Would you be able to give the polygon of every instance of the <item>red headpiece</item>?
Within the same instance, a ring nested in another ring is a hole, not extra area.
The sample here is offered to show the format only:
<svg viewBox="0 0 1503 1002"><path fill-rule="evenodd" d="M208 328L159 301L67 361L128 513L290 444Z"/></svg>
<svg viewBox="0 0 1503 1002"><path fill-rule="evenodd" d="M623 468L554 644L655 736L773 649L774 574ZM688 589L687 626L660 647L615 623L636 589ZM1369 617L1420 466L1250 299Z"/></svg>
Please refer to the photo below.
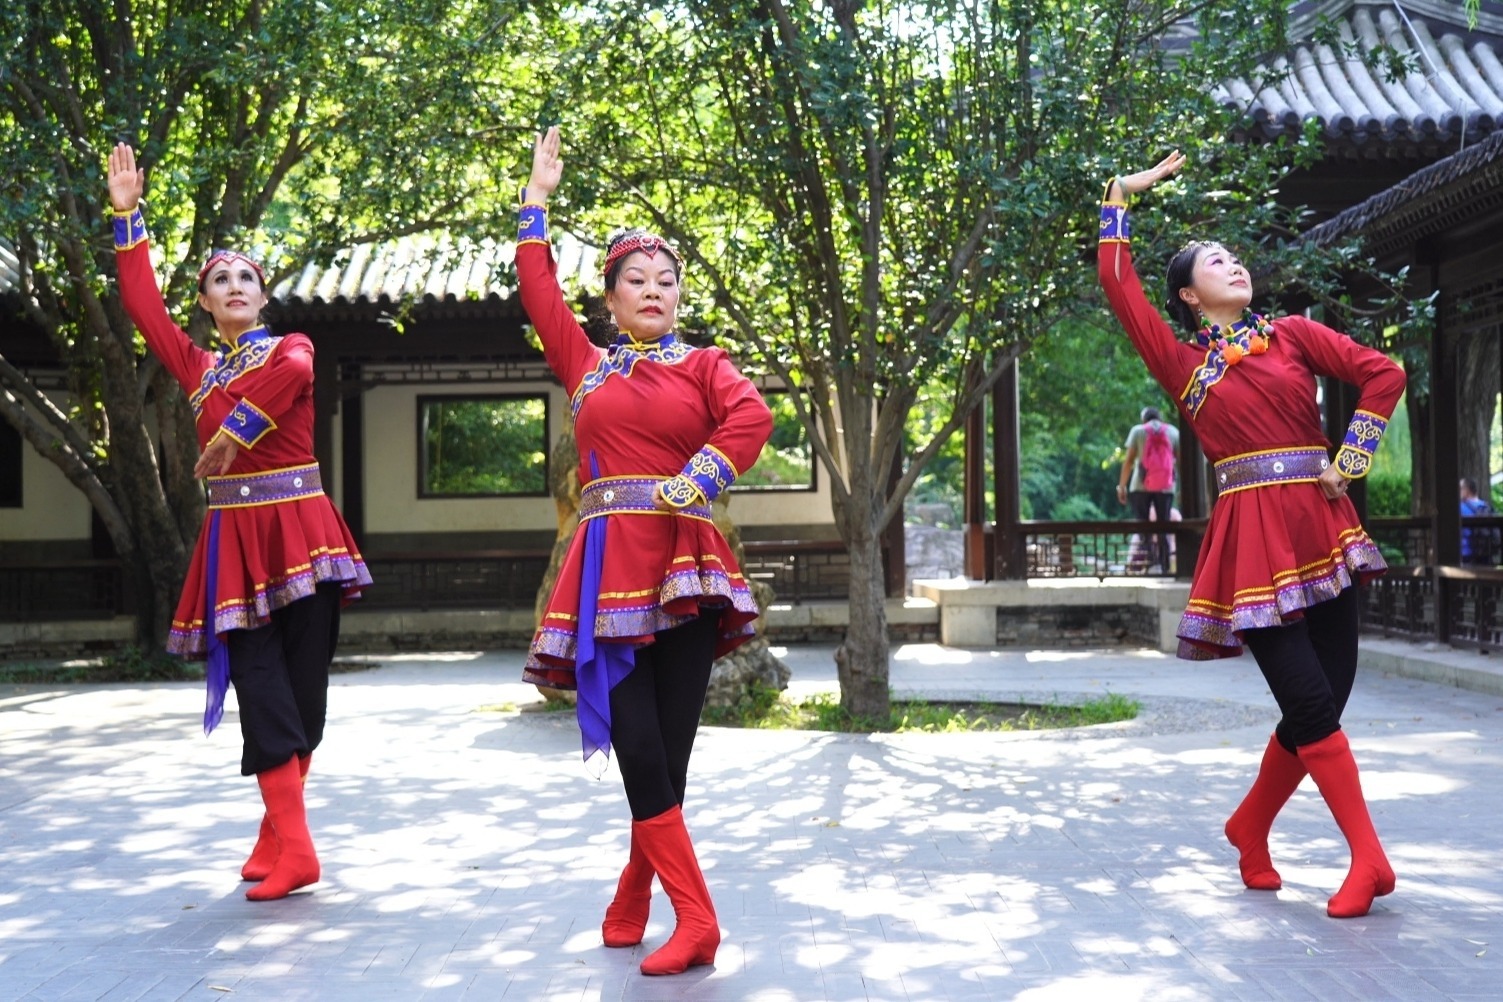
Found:
<svg viewBox="0 0 1503 1002"><path fill-rule="evenodd" d="M255 261L243 253L234 250L222 249L215 249L200 269L197 276L197 283L201 288L204 279L208 272L218 263L232 264L236 261L242 261L255 271L264 290L266 283L265 277L262 267Z"/></svg>
<svg viewBox="0 0 1503 1002"><path fill-rule="evenodd" d="M664 238L639 230L635 230L626 234L609 247L602 269L602 275L609 275L613 267L627 255L640 251L653 258L660 249L667 253L679 266L683 263L677 251Z"/></svg>

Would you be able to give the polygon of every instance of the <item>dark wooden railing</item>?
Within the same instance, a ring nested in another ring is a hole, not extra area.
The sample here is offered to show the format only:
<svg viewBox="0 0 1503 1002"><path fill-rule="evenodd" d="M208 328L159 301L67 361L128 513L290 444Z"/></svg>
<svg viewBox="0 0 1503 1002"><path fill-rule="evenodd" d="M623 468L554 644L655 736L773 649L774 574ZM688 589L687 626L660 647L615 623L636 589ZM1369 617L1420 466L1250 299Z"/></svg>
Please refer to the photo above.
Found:
<svg viewBox="0 0 1503 1002"><path fill-rule="evenodd" d="M1179 552L1192 552L1194 538L1204 533L1205 520L1174 521L1166 524L1150 520L1064 522L1060 521L1026 520L1020 524L1025 537L1027 578L1089 577L1097 578L1174 576ZM1168 536L1171 554L1170 567L1159 566L1155 540L1160 534Z"/></svg>
<svg viewBox="0 0 1503 1002"><path fill-rule="evenodd" d="M742 571L749 579L762 581L772 586L778 603L799 604L806 601L846 600L849 596L850 560L844 544L838 540L763 540L743 543L746 561Z"/></svg>
<svg viewBox="0 0 1503 1002"><path fill-rule="evenodd" d="M519 549L448 552L410 551L367 556L367 563L377 584L367 591L363 603L368 608L532 608L547 571L551 551L542 549ZM745 542L746 563L743 572L750 578L771 584L779 602L792 603L848 597L849 559L840 541L773 540Z"/></svg>
<svg viewBox="0 0 1503 1002"><path fill-rule="evenodd" d="M129 612L121 567L117 560L76 560L44 563L0 563L0 621L15 621L96 618Z"/></svg>
<svg viewBox="0 0 1503 1002"><path fill-rule="evenodd" d="M1366 525L1390 564L1390 572L1364 589L1364 627L1371 632L1413 640L1429 640L1485 650L1503 648L1503 568L1438 566L1431 521L1424 518L1373 518ZM543 549L369 554L368 561L377 584L366 592L364 607L385 609L532 608L551 554ZM0 621L90 618L128 613L131 608L120 565L111 559L0 564ZM1143 558L1142 540L1158 530L1158 522L1028 522L1024 522L1029 578L1094 578L1150 576L1162 571ZM839 540L764 540L745 543L745 574L772 586L780 603L847 599L851 564ZM1170 522L1177 552L1194 545L1204 521ZM1467 528L1503 528L1503 516L1466 520Z"/></svg>

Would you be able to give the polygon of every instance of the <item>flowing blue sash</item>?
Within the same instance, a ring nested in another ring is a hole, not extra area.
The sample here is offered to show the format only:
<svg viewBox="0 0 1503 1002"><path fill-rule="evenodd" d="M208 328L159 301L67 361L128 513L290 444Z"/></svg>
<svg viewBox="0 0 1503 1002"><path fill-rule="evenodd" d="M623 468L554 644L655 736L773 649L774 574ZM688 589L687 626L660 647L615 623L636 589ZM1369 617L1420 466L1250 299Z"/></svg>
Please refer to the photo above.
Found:
<svg viewBox="0 0 1503 1002"><path fill-rule="evenodd" d="M583 758L588 766L600 754L599 768L602 773L609 757L611 744L610 691L631 672L634 666L634 651L628 644L595 641L596 617L605 550L608 518L592 518L581 523L578 531L585 533L577 635L576 670L577 699L576 710L581 733ZM591 476L599 478L598 465L592 452L591 457Z"/></svg>
<svg viewBox="0 0 1503 1002"><path fill-rule="evenodd" d="M229 648L219 639L216 622L216 600L219 553L220 510L211 510L206 565L207 582L206 595L205 631L207 650L206 682L207 686L206 705L204 716L204 731L207 736L221 722L224 703L229 684Z"/></svg>

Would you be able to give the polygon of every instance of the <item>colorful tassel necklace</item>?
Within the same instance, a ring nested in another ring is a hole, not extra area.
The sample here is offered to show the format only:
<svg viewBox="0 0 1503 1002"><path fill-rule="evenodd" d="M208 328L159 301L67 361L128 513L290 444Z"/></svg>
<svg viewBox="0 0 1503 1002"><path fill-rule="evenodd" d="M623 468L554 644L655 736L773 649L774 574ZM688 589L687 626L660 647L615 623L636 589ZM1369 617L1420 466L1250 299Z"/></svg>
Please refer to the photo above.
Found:
<svg viewBox="0 0 1503 1002"><path fill-rule="evenodd" d="M1246 354L1257 355L1267 352L1274 332L1273 324L1260 314L1244 309L1243 318L1224 329L1218 325L1206 322L1196 334L1197 342L1204 348L1216 347L1228 366L1238 364Z"/></svg>

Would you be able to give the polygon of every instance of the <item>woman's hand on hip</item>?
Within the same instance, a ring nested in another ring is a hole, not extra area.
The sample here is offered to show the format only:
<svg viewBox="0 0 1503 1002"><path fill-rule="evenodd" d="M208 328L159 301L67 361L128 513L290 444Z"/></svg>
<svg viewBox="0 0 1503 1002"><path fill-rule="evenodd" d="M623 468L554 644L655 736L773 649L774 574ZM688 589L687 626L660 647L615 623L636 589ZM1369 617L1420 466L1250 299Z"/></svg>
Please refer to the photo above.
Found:
<svg viewBox="0 0 1503 1002"><path fill-rule="evenodd" d="M1330 465L1316 479L1326 498L1333 501L1345 496L1347 492L1351 481L1341 473L1335 465Z"/></svg>

